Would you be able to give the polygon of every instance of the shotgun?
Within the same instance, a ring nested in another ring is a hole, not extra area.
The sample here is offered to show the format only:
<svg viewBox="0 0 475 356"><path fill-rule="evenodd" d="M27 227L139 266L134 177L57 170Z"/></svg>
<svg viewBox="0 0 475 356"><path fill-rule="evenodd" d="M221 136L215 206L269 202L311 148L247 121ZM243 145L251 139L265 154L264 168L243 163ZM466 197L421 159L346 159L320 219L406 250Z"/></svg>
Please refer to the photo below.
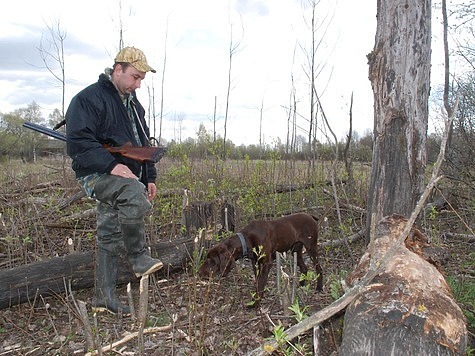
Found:
<svg viewBox="0 0 475 356"><path fill-rule="evenodd" d="M119 147L111 146L107 144L103 144L104 148L111 153L117 153L125 157L132 159L141 163L156 163L164 156L167 151L167 147L161 146L156 147L154 146L150 146L134 147L129 141L124 145ZM62 133L34 123L28 122L24 122L23 127L39 132L59 140L66 142L66 136Z"/></svg>

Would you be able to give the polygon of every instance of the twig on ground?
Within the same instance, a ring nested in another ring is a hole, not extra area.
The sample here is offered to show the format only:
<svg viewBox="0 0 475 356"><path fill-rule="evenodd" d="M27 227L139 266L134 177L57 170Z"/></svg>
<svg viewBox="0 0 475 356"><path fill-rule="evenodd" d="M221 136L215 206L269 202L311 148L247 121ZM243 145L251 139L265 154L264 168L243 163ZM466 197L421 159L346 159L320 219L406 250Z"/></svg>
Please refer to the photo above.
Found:
<svg viewBox="0 0 475 356"><path fill-rule="evenodd" d="M81 322L83 325L85 333L86 345L86 350L96 347L92 330L89 320L86 307L86 303L82 301L76 301L76 300L72 292L71 283L71 279L66 286L66 280L67 279L63 278L64 287L66 291L66 294L70 296Z"/></svg>
<svg viewBox="0 0 475 356"><path fill-rule="evenodd" d="M147 320L148 300L149 275L145 275L141 277L139 291L140 289L139 303L139 307L137 319L139 328L138 335L139 349L141 350L141 354L143 354L144 342L143 338L145 325Z"/></svg>
<svg viewBox="0 0 475 356"><path fill-rule="evenodd" d="M131 340L139 336L139 332L138 331L127 335L122 338L122 339L115 342L110 345L105 346L101 348L101 352L105 352L110 351L119 346L126 343ZM143 335L148 334L167 331L171 329L171 324L167 324L169 325L158 327L153 327L147 328L143 330ZM85 354L85 356L91 356L96 355L98 354L98 350L94 350Z"/></svg>

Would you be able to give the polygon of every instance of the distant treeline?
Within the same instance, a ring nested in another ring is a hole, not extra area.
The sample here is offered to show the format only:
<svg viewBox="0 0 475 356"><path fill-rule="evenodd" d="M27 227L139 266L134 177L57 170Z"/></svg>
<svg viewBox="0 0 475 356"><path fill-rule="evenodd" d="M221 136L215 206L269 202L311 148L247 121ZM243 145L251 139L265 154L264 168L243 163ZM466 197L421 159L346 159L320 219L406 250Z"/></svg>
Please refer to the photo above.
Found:
<svg viewBox="0 0 475 356"><path fill-rule="evenodd" d="M224 141L221 136L208 133L202 124L195 138L190 137L179 142L174 140L164 143L168 148L167 156L171 158L181 158L185 156L191 159L211 158L263 160L275 159L306 160L334 160L337 153L339 161L345 159L345 151L347 159L356 162L371 162L373 138L370 131L361 136L353 132L351 141L346 152L347 141L341 140L336 148L335 143L314 141L310 145L304 136L297 136L289 143L277 140L271 144L260 144L238 145L229 140ZM23 122L28 121L52 127L61 120L60 112L56 111L46 120L41 117L41 110L37 104L33 103L26 108L19 109L7 114L0 113L0 160L20 158L26 161L32 161L40 156L65 154L65 144L41 134L22 127ZM440 136L433 134L428 137L428 159L430 163L436 159L440 143Z"/></svg>

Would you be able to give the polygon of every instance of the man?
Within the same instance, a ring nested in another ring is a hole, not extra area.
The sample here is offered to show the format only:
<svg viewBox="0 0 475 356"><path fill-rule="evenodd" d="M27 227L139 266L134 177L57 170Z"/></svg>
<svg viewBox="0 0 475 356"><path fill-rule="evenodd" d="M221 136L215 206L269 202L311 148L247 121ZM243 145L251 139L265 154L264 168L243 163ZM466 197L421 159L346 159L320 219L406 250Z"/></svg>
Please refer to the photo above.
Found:
<svg viewBox="0 0 475 356"><path fill-rule="evenodd" d="M72 167L80 184L88 196L97 199L97 234L95 288L95 295L92 302L93 311L106 311L126 315L130 314L130 308L119 301L116 294L116 287L118 268L118 256L125 250L129 262L137 277L148 275L163 267L162 262L149 256L145 244L145 231L144 218L157 192L155 181L157 173L154 163L143 164L117 154L110 154L103 145L121 146L129 142L134 146L149 146L149 130L144 119L145 111L135 95L135 90L139 88L147 72L157 72L148 65L144 52L133 47L126 47L117 54L112 68L106 68L105 73L100 75L98 81L79 92L72 100L66 113L67 147L68 154L72 159Z"/></svg>

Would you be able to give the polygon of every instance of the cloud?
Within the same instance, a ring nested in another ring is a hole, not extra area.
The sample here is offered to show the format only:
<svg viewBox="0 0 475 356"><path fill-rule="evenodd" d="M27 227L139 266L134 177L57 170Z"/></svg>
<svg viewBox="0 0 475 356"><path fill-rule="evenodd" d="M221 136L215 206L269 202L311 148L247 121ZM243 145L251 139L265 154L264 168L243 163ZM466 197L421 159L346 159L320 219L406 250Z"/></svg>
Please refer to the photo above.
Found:
<svg viewBox="0 0 475 356"><path fill-rule="evenodd" d="M238 0L235 5L236 9L241 13L246 14L255 14L259 16L265 16L269 15L270 11L268 6L267 5L264 1L242 0Z"/></svg>
<svg viewBox="0 0 475 356"><path fill-rule="evenodd" d="M42 62L37 49L40 37L37 35L27 35L22 37L12 38L0 38L0 61L2 64L2 72L17 71L41 71Z"/></svg>

